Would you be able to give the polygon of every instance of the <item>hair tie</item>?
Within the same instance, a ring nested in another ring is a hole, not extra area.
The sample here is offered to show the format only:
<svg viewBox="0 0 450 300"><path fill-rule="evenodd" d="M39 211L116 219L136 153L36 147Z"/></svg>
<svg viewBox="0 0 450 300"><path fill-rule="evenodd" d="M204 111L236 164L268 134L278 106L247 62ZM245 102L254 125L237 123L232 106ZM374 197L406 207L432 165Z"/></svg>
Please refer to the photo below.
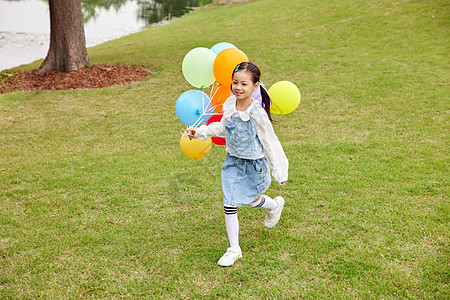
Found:
<svg viewBox="0 0 450 300"><path fill-rule="evenodd" d="M237 72L240 66L240 64L238 64L234 71L235 72Z"/></svg>

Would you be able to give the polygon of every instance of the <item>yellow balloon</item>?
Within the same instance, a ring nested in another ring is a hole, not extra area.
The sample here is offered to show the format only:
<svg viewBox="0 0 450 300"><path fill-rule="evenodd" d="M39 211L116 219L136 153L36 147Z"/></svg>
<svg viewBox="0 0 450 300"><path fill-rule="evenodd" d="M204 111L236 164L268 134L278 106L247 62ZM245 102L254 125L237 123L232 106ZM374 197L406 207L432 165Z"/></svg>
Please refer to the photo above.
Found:
<svg viewBox="0 0 450 300"><path fill-rule="evenodd" d="M183 153L188 157L192 159L199 159L203 158L208 155L212 147L212 142L211 138L204 141L203 141L199 139L194 139L190 140L187 136L182 136L180 139L180 146Z"/></svg>
<svg viewBox="0 0 450 300"><path fill-rule="evenodd" d="M301 98L300 92L296 85L291 82L287 81L281 81L276 83L269 88L268 92L271 98L271 103L270 112L277 114L288 114L295 110L299 106Z"/></svg>

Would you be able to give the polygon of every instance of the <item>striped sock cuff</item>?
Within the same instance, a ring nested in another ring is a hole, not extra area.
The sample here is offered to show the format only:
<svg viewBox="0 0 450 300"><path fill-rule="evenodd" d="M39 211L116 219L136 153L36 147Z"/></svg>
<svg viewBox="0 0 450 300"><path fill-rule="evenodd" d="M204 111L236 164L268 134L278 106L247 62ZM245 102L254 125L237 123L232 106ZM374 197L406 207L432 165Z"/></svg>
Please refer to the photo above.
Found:
<svg viewBox="0 0 450 300"><path fill-rule="evenodd" d="M262 207L265 203L265 199L263 195L260 196L260 199L259 203L254 207Z"/></svg>
<svg viewBox="0 0 450 300"><path fill-rule="evenodd" d="M237 206L225 206L224 204L224 211L226 215L230 215L238 213L237 212Z"/></svg>

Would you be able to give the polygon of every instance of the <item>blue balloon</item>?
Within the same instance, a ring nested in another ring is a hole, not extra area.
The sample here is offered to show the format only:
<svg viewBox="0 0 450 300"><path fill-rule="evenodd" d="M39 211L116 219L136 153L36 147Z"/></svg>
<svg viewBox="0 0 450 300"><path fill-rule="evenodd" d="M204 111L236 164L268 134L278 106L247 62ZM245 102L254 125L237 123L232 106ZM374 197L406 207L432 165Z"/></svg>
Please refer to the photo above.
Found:
<svg viewBox="0 0 450 300"><path fill-rule="evenodd" d="M217 55L222 51L229 48L233 48L238 49L237 47L230 43L226 42L221 42L216 44L212 47L209 49L211 50Z"/></svg>
<svg viewBox="0 0 450 300"><path fill-rule="evenodd" d="M192 126L196 123L199 125L204 124L208 121L212 113L213 109L210 99L205 93L199 90L193 90L189 90L183 93L178 97L175 108L177 116L181 122L188 126Z"/></svg>

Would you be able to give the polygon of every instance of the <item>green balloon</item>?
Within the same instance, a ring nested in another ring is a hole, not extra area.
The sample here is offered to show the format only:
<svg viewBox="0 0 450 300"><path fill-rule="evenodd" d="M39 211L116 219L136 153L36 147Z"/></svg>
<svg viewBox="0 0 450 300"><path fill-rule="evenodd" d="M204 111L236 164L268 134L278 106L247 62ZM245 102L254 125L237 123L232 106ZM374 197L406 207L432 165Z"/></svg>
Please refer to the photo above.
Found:
<svg viewBox="0 0 450 300"><path fill-rule="evenodd" d="M207 87L211 85L215 82L215 79L213 71L213 65L216 55L213 51L207 48L202 47L198 47L189 51L185 56L183 60L182 67L182 71L185 78L192 86L199 88Z"/></svg>

